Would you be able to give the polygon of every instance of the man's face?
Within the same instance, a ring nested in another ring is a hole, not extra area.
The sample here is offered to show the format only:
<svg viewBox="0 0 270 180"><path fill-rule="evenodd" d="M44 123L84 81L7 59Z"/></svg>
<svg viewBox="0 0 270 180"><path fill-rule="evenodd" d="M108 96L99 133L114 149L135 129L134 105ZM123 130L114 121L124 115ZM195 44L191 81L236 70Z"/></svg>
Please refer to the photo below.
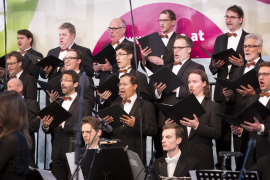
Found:
<svg viewBox="0 0 270 180"><path fill-rule="evenodd" d="M162 136L162 146L164 151L171 151L176 149L181 142L182 140L182 138L176 138L176 134L175 129L165 129L164 131L163 129Z"/></svg>
<svg viewBox="0 0 270 180"><path fill-rule="evenodd" d="M129 65L130 67L131 62L132 54L127 54L127 52L121 49L118 49L116 52L117 58L116 56L117 63L119 68L124 69L128 67Z"/></svg>
<svg viewBox="0 0 270 180"><path fill-rule="evenodd" d="M70 34L69 30L66 28L64 29L59 29L59 45L61 49L65 49L69 47L74 41L75 37L75 34Z"/></svg>
<svg viewBox="0 0 270 180"><path fill-rule="evenodd" d="M75 71L79 70L80 62L81 64L81 59L77 59L77 56L76 52L72 51L68 51L65 56L65 60L64 63L66 70L71 70ZM74 59L75 57L76 59Z"/></svg>
<svg viewBox="0 0 270 180"><path fill-rule="evenodd" d="M78 82L74 83L71 75L67 74L65 74L62 76L61 83L62 93L67 96L68 96L74 93L77 86L78 86Z"/></svg>
<svg viewBox="0 0 270 180"><path fill-rule="evenodd" d="M244 48L245 58L248 62L251 62L256 59L259 58L259 53L261 53L262 49L261 45L260 47L256 47L248 48L250 47ZM248 38L250 39L246 39L244 43L244 46L253 45L257 45L257 40L255 39Z"/></svg>
<svg viewBox="0 0 270 180"><path fill-rule="evenodd" d="M15 75L17 74L22 70L21 65L22 67L22 62L17 62L17 58L15 56L11 56L8 60L7 58L7 64L8 70L11 75Z"/></svg>
<svg viewBox="0 0 270 180"><path fill-rule="evenodd" d="M91 125L88 123L86 123L82 125L82 136L85 142L85 144L87 144L91 143L91 142L94 137L96 133L96 132L92 127L91 129ZM94 141L93 142L99 141L98 140L100 135L97 135Z"/></svg>
<svg viewBox="0 0 270 180"><path fill-rule="evenodd" d="M160 24L160 28L162 33L165 34L170 33L173 29L174 24L175 26L175 20L172 20L172 22L168 13L165 14L160 14L159 20L164 20L166 21L161 21Z"/></svg>
<svg viewBox="0 0 270 180"><path fill-rule="evenodd" d="M268 75L265 76L265 77L261 75L261 76L258 77L259 82L260 86L260 89L265 92L266 92L270 90L270 74ZM270 73L270 67L267 67L263 66L265 67L260 67L258 74L265 73Z"/></svg>
<svg viewBox="0 0 270 180"><path fill-rule="evenodd" d="M203 95L204 88L206 84L206 81L202 82L201 78L202 77L198 74L193 73L189 75L188 80L188 86L190 93L193 93L196 97L200 95Z"/></svg>
<svg viewBox="0 0 270 180"><path fill-rule="evenodd" d="M128 99L133 96L136 92L137 84L133 85L130 82L130 77L126 77L128 76L120 78L119 87L119 93L121 97L121 98L126 99Z"/></svg>
<svg viewBox="0 0 270 180"><path fill-rule="evenodd" d="M190 57L191 48L186 46L188 46L188 44L187 44L185 39L177 39L174 43L174 47L179 47L179 49L174 49L174 58L175 62L181 62L186 59Z"/></svg>
<svg viewBox="0 0 270 180"><path fill-rule="evenodd" d="M18 92L19 94L21 90L21 86L19 85L14 81L10 80L7 84L7 91L12 91L13 90Z"/></svg>
<svg viewBox="0 0 270 180"><path fill-rule="evenodd" d="M109 30L110 36L110 38L112 42L116 42L120 40L121 38L125 36L125 32L126 30L125 28L119 28L122 26L121 25L121 21L118 19L114 19L116 20L112 20L109 26L111 28L118 28L120 29L115 30L116 31L112 30Z"/></svg>
<svg viewBox="0 0 270 180"><path fill-rule="evenodd" d="M17 36L17 40L18 48L22 51L31 47L31 44L32 38L28 38L24 35L22 35L18 34Z"/></svg>
<svg viewBox="0 0 270 180"><path fill-rule="evenodd" d="M231 32L235 32L235 31L239 30L240 26L241 28L241 23L243 22L243 18L238 18L238 14L235 12L231 11L227 11L226 14L226 16L231 17L235 17L234 20L231 18L225 19L225 22L227 27Z"/></svg>

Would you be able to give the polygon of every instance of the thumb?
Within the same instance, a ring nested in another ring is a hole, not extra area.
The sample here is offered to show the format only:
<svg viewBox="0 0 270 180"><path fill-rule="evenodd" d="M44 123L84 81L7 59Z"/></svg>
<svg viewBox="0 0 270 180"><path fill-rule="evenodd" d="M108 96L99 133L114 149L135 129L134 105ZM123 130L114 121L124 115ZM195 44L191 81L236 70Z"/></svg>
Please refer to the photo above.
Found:
<svg viewBox="0 0 270 180"><path fill-rule="evenodd" d="M255 123L259 123L259 122L256 118L255 116L254 119Z"/></svg>
<svg viewBox="0 0 270 180"><path fill-rule="evenodd" d="M106 59L108 58L105 58L106 63L108 63L110 62Z"/></svg>

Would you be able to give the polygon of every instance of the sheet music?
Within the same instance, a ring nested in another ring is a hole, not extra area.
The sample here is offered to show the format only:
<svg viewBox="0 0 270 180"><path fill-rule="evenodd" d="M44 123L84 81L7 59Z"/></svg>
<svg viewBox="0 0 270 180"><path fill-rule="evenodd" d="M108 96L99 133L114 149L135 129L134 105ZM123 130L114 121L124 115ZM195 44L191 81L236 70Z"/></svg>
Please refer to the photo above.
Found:
<svg viewBox="0 0 270 180"><path fill-rule="evenodd" d="M71 153L66 153L66 155L68 162L71 173L72 175L77 167L77 164L75 164L75 152L69 152ZM80 169L78 173L79 177L77 178L80 180L84 180L82 170Z"/></svg>
<svg viewBox="0 0 270 180"><path fill-rule="evenodd" d="M39 172L43 179L50 180L56 180L56 179L52 173L51 172L51 171L44 170L40 169L34 169Z"/></svg>

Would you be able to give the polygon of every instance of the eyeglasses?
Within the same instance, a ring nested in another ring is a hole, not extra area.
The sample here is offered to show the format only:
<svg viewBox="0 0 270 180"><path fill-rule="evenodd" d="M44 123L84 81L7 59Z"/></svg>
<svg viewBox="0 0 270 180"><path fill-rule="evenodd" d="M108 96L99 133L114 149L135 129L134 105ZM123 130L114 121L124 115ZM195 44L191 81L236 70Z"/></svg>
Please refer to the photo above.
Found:
<svg viewBox="0 0 270 180"><path fill-rule="evenodd" d="M244 44L243 49L250 48L248 49L256 47L261 47L258 45L245 45Z"/></svg>
<svg viewBox="0 0 270 180"><path fill-rule="evenodd" d="M257 75L259 78L262 74L263 77L265 77L270 75L270 73L258 73Z"/></svg>
<svg viewBox="0 0 270 180"><path fill-rule="evenodd" d="M78 57L66 57L68 58L63 58L63 61L70 61L74 59L78 59Z"/></svg>
<svg viewBox="0 0 270 180"><path fill-rule="evenodd" d="M119 86L117 87L124 86L125 87L129 85L130 84L124 84L126 83L120 84L121 83L117 84Z"/></svg>
<svg viewBox="0 0 270 180"><path fill-rule="evenodd" d="M117 56L129 55L127 54L117 54L113 57L117 58Z"/></svg>
<svg viewBox="0 0 270 180"><path fill-rule="evenodd" d="M185 46L183 47L179 46L177 47L171 47L171 48L173 51L176 50L180 51L185 48L188 48L190 46Z"/></svg>
<svg viewBox="0 0 270 180"><path fill-rule="evenodd" d="M161 23L163 22L166 23L169 21L172 21L169 19L159 19L158 22Z"/></svg>
<svg viewBox="0 0 270 180"><path fill-rule="evenodd" d="M237 18L238 18L240 17L230 16L225 15L224 17L227 21L228 19L235 20Z"/></svg>
<svg viewBox="0 0 270 180"><path fill-rule="evenodd" d="M119 29L124 28L122 27L117 27L119 28L112 27L114 28L108 27L108 29L107 27L108 31L113 31L114 32L118 30Z"/></svg>
<svg viewBox="0 0 270 180"><path fill-rule="evenodd" d="M16 63L6 63L7 66L10 66L8 65L12 66L18 63L19 62L14 62Z"/></svg>
<svg viewBox="0 0 270 180"><path fill-rule="evenodd" d="M74 81L67 79L62 79L60 80L61 84L63 82L74 82Z"/></svg>

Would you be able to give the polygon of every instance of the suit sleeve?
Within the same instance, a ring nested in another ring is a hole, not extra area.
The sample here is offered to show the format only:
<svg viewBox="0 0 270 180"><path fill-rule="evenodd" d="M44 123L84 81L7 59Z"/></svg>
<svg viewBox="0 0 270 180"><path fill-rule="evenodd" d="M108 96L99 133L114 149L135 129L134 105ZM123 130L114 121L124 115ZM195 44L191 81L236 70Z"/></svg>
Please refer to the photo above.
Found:
<svg viewBox="0 0 270 180"><path fill-rule="evenodd" d="M151 102L153 98L150 91L146 76L144 74L140 74L139 79L140 93L142 94L140 94L143 99Z"/></svg>
<svg viewBox="0 0 270 180"><path fill-rule="evenodd" d="M87 99L89 103L90 104L87 104L89 107L94 108L95 104L94 89L90 86L87 88L85 88L84 95L84 99ZM94 85L93 79L90 77L89 78L89 84Z"/></svg>
<svg viewBox="0 0 270 180"><path fill-rule="evenodd" d="M30 60L29 67L26 71L29 75L31 75L37 79L38 79L40 71L40 67L36 65ZM43 58L43 55L40 53L34 53L34 55L39 56L41 58Z"/></svg>
<svg viewBox="0 0 270 180"><path fill-rule="evenodd" d="M212 54L215 54L219 52L218 44L219 44L218 38L217 36L215 43ZM212 74L214 75L219 72L219 68L216 72L213 68L212 61L210 61L210 63L209 68Z"/></svg>
<svg viewBox="0 0 270 180"><path fill-rule="evenodd" d="M22 88L25 88L26 95L25 93L26 98L28 98L32 99L36 101L37 99L37 83L34 77L31 76L30 75L26 85Z"/></svg>
<svg viewBox="0 0 270 180"><path fill-rule="evenodd" d="M32 132L38 132L40 125L40 121L37 117L36 115L31 112L27 114L29 114L29 130L30 134ZM38 102L36 101L31 101L31 102L28 107L28 109L29 109L37 114L40 110L40 107Z"/></svg>
<svg viewBox="0 0 270 180"><path fill-rule="evenodd" d="M153 172L154 178L152 179L156 180L160 180L159 176L160 174L159 168L158 161L155 160L154 163L154 168L153 166L154 170L153 168L154 174Z"/></svg>
<svg viewBox="0 0 270 180"><path fill-rule="evenodd" d="M215 113L221 114L221 106L219 104L215 104L215 105L212 109L210 119L210 123L209 125L202 123L199 123L198 128L197 126L196 132L202 135L203 136L214 139L218 139L221 135L221 118ZM200 122L200 118L199 117L199 122Z"/></svg>
<svg viewBox="0 0 270 180"><path fill-rule="evenodd" d="M93 57L91 52L90 49L86 48L84 48L84 51L82 51L83 56L82 61L82 65L83 69L89 77L93 77L94 76L93 63Z"/></svg>
<svg viewBox="0 0 270 180"><path fill-rule="evenodd" d="M259 159L258 162L249 169L247 170L250 171L257 171L259 178L262 179L262 172L264 168L262 167L266 165L264 163L263 165L262 159Z"/></svg>

